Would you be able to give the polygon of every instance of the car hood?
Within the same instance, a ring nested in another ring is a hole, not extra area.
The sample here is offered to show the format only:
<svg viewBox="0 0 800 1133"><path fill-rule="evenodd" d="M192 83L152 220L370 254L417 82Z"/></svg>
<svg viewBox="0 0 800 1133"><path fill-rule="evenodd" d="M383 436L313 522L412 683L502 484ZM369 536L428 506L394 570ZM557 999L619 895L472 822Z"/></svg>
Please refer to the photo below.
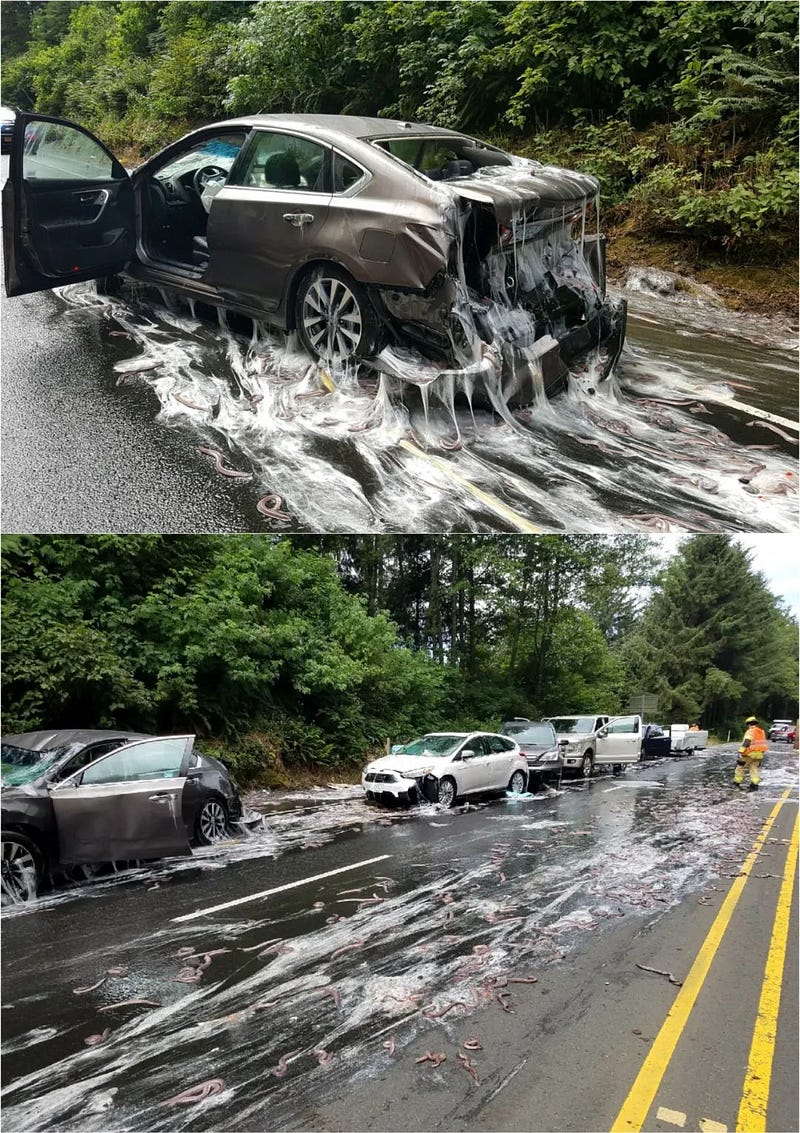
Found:
<svg viewBox="0 0 800 1133"><path fill-rule="evenodd" d="M509 166L495 166L480 170L471 176L438 183L439 187L444 188L456 196L470 201L491 206L500 222L507 222L524 210L539 206L566 208L571 205L578 206L599 191L599 183L594 177L553 166L545 166L533 161L521 161Z"/></svg>
<svg viewBox="0 0 800 1133"><path fill-rule="evenodd" d="M395 754L380 758L368 764L366 768L367 771L392 771L413 776L419 774L424 770L431 768L434 774L440 773L438 764L442 764L442 769L450 764L450 760L437 756Z"/></svg>

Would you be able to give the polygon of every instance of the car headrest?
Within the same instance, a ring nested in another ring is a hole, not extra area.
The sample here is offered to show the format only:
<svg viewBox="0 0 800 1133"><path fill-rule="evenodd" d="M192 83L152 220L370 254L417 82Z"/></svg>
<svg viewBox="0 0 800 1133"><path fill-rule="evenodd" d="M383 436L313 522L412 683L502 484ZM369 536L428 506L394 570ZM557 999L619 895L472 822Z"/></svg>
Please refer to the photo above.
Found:
<svg viewBox="0 0 800 1133"><path fill-rule="evenodd" d="M300 170L295 156L291 153L284 151L271 154L264 163L264 178L267 185L278 187L300 187Z"/></svg>

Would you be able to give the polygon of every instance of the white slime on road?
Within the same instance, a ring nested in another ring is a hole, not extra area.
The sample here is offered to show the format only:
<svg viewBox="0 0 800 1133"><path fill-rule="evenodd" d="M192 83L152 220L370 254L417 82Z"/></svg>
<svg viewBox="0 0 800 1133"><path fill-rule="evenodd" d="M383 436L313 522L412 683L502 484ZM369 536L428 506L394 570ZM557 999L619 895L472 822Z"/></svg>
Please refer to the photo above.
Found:
<svg viewBox="0 0 800 1133"><path fill-rule="evenodd" d="M490 391L491 408L454 396L454 380L442 374L426 382L410 381L420 364L399 354L383 374L324 373L284 337L256 325L249 340L231 332L222 318L218 327L193 318L174 306L147 304L130 295L109 300L96 295L89 284L60 290L63 302L102 305L140 353L118 363L118 368L149 367L119 378L152 389L160 401L162 421L185 431L188 445L218 448L231 468L253 474L249 483L228 481L222 490L239 493L250 508L264 494L278 494L292 523L260 516L263 529L349 531L497 530L498 516L476 493L487 493L526 522L548 530L601 531L796 530L797 470L791 443L741 413L704 406L704 397L739 398L758 405L767 397L774 411L792 415L792 360L785 346L761 350L759 377L737 371L735 326L727 328L726 350L715 354L648 347L633 333L613 379L597 385L591 367L574 375L568 392L550 401L539 395L529 407L510 411L499 388ZM661 303L662 331L677 339L670 320L685 327L696 313ZM775 410L776 381L787 389ZM725 432L735 423L736 440ZM704 345L709 332L697 332Z"/></svg>

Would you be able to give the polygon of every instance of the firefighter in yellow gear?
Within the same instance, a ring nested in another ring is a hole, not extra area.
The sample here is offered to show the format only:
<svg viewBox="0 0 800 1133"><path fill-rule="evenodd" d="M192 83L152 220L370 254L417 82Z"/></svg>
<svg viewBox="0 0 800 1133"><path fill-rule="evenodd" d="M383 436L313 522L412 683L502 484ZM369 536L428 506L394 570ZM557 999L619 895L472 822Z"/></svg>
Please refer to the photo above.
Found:
<svg viewBox="0 0 800 1133"><path fill-rule="evenodd" d="M741 787L744 783L745 772L749 771L750 779L749 790L753 791L758 789L760 778L760 768L763 757L768 748L768 744L764 730L759 725L756 717L750 716L745 720L746 730L738 754L738 758L734 773L734 784Z"/></svg>

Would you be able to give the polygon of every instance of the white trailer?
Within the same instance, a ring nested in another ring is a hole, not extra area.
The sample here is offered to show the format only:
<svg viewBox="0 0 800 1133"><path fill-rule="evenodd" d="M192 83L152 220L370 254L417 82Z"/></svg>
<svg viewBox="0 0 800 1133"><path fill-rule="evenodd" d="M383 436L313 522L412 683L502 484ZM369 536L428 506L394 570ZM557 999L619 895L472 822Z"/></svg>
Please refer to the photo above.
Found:
<svg viewBox="0 0 800 1133"><path fill-rule="evenodd" d="M671 752L685 753L702 750L708 746L708 732L704 730L691 730L687 724L671 724L669 731Z"/></svg>

